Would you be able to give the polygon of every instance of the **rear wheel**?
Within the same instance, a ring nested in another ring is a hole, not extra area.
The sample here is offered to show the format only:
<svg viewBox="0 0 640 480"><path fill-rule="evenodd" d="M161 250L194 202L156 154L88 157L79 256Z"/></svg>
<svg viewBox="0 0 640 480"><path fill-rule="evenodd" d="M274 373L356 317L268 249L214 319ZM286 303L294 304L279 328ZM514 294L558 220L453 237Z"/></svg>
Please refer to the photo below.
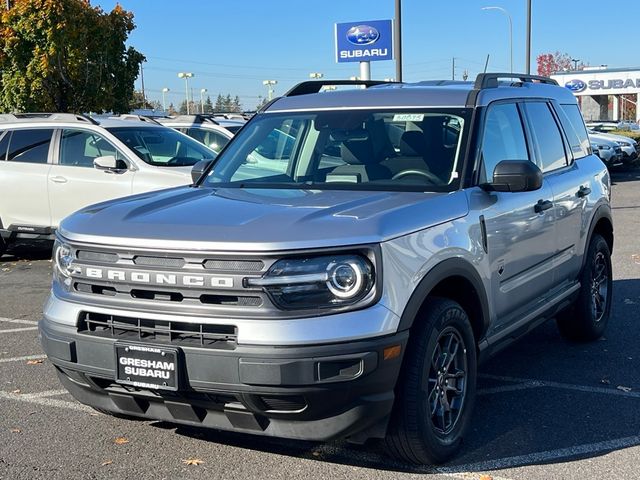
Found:
<svg viewBox="0 0 640 480"><path fill-rule="evenodd" d="M403 374L397 390L397 397L386 440L390 453L401 460L417 464L440 463L446 461L456 453L468 428L475 398L476 378L476 351L474 337L468 317L460 305L450 300L441 298L430 298L427 312L414 327L403 367Z"/></svg>
<svg viewBox="0 0 640 480"><path fill-rule="evenodd" d="M581 286L578 297L572 306L558 315L557 320L557 325L562 336L572 341L590 341L595 340L602 336L609 320L612 290L612 272L609 246L602 236L595 234L592 239L588 249L585 263L580 278Z"/></svg>

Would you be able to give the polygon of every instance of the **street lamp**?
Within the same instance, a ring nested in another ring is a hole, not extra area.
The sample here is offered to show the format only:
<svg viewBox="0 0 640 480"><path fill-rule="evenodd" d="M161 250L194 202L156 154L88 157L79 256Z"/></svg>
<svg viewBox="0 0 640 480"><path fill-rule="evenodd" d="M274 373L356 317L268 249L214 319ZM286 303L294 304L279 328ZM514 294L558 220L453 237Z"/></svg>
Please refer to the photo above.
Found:
<svg viewBox="0 0 640 480"><path fill-rule="evenodd" d="M165 87L162 90L162 99L163 111L166 112L166 95L170 90L169 88Z"/></svg>
<svg viewBox="0 0 640 480"><path fill-rule="evenodd" d="M202 88L200 91L201 109L201 113L204 114L204 94L208 92L209 91L205 88Z"/></svg>
<svg viewBox="0 0 640 480"><path fill-rule="evenodd" d="M320 79L324 77L323 73L313 72L309 74L309 78L314 79Z"/></svg>
<svg viewBox="0 0 640 480"><path fill-rule="evenodd" d="M187 114L190 114L189 95L188 79L194 77L194 74L190 72L181 72L177 74L179 78L184 78L185 80L185 84L186 110Z"/></svg>
<svg viewBox="0 0 640 480"><path fill-rule="evenodd" d="M263 83L263 85L267 86L268 92L268 101L272 101L274 91L273 86L277 84L277 80L265 80L261 83Z"/></svg>
<svg viewBox="0 0 640 480"><path fill-rule="evenodd" d="M571 60L574 64L574 71L577 71L577 65L580 60L578 59L574 59L572 58Z"/></svg>
<svg viewBox="0 0 640 480"><path fill-rule="evenodd" d="M511 16L507 10L501 7L495 6L490 6L486 7L482 7L481 10L496 10L500 11L507 16L509 23L510 48L510 69L511 67L510 73L513 73L513 39L512 20Z"/></svg>

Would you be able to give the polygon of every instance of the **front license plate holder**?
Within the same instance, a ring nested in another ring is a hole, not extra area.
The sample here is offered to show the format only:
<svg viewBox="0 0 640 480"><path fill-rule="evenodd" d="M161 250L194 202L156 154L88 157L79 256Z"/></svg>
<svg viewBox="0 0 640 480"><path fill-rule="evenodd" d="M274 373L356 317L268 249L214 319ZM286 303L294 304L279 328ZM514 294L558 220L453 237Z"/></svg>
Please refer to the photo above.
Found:
<svg viewBox="0 0 640 480"><path fill-rule="evenodd" d="M179 387L179 349L172 347L123 343L117 342L115 346L116 372L116 383L130 385L140 388L159 390L177 391Z"/></svg>

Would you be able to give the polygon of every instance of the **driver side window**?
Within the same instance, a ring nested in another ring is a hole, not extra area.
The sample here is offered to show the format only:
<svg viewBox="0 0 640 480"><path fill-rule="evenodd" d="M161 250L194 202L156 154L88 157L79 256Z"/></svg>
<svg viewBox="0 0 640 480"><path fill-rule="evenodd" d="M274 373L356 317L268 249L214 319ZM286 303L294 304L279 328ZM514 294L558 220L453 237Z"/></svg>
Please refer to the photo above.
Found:
<svg viewBox="0 0 640 480"><path fill-rule="evenodd" d="M108 141L100 135L93 132L75 129L65 129L62 133L60 148L59 165L74 166L90 168L94 167L93 161L96 158L104 156L114 156L121 164L121 168L126 168L123 155Z"/></svg>
<svg viewBox="0 0 640 480"><path fill-rule="evenodd" d="M527 149L521 118L516 103L503 103L490 106L486 116L482 142L482 161L479 178L479 183L490 183L493 179L493 172L498 163L505 160L529 160L529 155Z"/></svg>

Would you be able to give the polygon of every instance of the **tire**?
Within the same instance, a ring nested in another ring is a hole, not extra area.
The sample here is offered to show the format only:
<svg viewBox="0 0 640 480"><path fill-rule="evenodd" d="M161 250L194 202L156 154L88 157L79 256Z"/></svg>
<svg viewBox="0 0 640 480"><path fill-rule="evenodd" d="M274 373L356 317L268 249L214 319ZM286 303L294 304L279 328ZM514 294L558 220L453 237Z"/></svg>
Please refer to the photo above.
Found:
<svg viewBox="0 0 640 480"><path fill-rule="evenodd" d="M390 454L400 460L416 464L431 464L444 462L456 453L469 426L475 398L477 361L474 335L467 315L460 305L448 299L431 297L427 312L415 322L403 366L403 371L396 390L397 395L385 442ZM441 387L448 389L443 396L450 409L447 416L445 407L437 395ZM435 368L447 364L448 379ZM456 352L453 356L446 356L445 351ZM459 375L453 376L456 370Z"/></svg>
<svg viewBox="0 0 640 480"><path fill-rule="evenodd" d="M559 314L556 320L560 334L565 338L572 341L592 341L601 337L606 329L610 314L612 290L612 270L609 246L602 236L595 233L589 245L584 266L579 278L581 285L578 298L569 308Z"/></svg>

